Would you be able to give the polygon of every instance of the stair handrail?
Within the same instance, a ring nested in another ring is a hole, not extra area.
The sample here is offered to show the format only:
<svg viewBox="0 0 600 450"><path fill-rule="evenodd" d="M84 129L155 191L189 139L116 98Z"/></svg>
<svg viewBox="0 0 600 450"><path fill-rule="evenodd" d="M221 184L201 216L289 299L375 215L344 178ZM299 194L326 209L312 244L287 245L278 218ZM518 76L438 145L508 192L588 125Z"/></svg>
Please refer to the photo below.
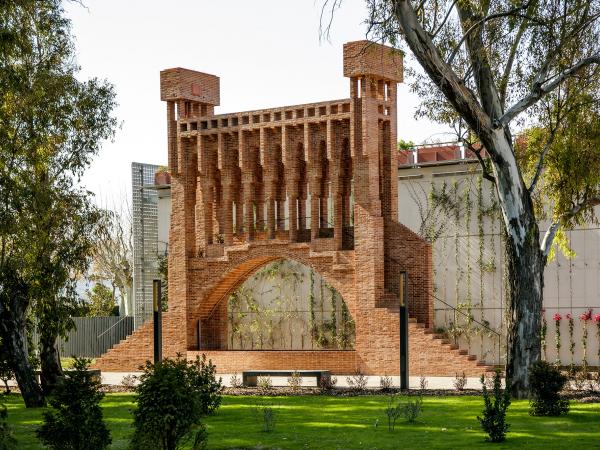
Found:
<svg viewBox="0 0 600 450"><path fill-rule="evenodd" d="M111 330L120 323L127 318L132 316L125 315L111 326L100 334L98 335L97 336L97 340L98 339Z"/></svg>

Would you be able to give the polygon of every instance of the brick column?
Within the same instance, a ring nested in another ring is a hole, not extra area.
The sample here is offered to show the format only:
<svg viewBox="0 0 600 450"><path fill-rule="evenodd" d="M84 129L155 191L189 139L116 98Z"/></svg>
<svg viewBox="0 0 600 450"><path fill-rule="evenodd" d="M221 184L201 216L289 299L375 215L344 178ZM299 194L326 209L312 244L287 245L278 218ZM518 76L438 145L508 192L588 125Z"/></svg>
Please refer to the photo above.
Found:
<svg viewBox="0 0 600 450"><path fill-rule="evenodd" d="M334 247L337 251L342 249L343 220L342 209L343 197L337 188L333 196L334 223Z"/></svg>
<svg viewBox="0 0 600 450"><path fill-rule="evenodd" d="M290 241L295 242L297 241L297 209L298 197L296 192L292 192L288 199L289 221L289 237Z"/></svg>
<svg viewBox="0 0 600 450"><path fill-rule="evenodd" d="M249 183L244 183L244 195L245 217L244 227L247 241L252 241L254 238L254 203L253 186Z"/></svg>
<svg viewBox="0 0 600 450"><path fill-rule="evenodd" d="M223 206L224 238L225 245L232 245L233 241L233 195L231 186L229 180L225 180L223 188L223 199L224 197Z"/></svg>

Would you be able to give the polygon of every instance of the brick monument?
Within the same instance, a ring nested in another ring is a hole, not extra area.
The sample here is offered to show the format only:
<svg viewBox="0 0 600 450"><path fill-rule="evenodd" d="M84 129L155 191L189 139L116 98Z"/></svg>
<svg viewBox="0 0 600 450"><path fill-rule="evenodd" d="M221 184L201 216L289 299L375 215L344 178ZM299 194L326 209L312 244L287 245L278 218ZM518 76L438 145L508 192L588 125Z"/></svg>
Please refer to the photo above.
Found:
<svg viewBox="0 0 600 450"><path fill-rule="evenodd" d="M335 374L349 374L359 370L368 375L398 375L400 367L399 312L402 272L408 275L408 307L410 315L410 371L416 375L447 375L459 371L478 376L483 368L433 333L431 246L397 221L397 84L403 80L403 55L392 48L363 40L343 45L344 74L349 80L350 98L237 113L213 114L220 97L219 77L182 68L161 71L161 99L166 102L168 133L168 160L172 181L172 209L169 244L169 310L163 317L163 356L174 357L178 352L190 358L205 352L222 374L249 370L329 369ZM355 322L355 346L353 350L228 350L226 318L228 295L262 266L278 259L296 260L312 268L342 295ZM97 361L97 367L110 371L132 371L152 356L152 323L147 323Z"/></svg>

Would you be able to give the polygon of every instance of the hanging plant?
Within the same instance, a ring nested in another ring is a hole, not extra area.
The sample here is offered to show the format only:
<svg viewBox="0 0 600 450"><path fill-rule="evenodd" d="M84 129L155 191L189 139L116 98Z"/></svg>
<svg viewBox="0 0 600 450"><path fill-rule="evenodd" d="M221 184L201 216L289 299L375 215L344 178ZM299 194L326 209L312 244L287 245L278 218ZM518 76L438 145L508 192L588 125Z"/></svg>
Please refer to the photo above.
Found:
<svg viewBox="0 0 600 450"><path fill-rule="evenodd" d="M553 320L555 324L555 337L556 359L556 363L559 367L561 364L560 356L561 340L560 323L562 319L561 315L558 312L553 315Z"/></svg>
<svg viewBox="0 0 600 450"><path fill-rule="evenodd" d="M600 314L595 314L593 318L593 320L596 325L596 335L598 343L598 349L597 353L599 363L598 363L600 366Z"/></svg>
<svg viewBox="0 0 600 450"><path fill-rule="evenodd" d="M546 338L547 332L547 322L545 316L545 309L542 309L542 323L540 337L543 356L543 360L547 360L547 356L546 352L547 346Z"/></svg>
<svg viewBox="0 0 600 450"><path fill-rule="evenodd" d="M317 336L316 324L315 319L315 313L314 306L315 308L314 287L314 272L311 268L310 272L309 303L309 328L311 335L311 339L314 344L314 341Z"/></svg>
<svg viewBox="0 0 600 450"><path fill-rule="evenodd" d="M570 343L569 347L571 358L571 366L575 365L574 364L575 340L574 342L574 320L571 314L569 312L566 316L567 321L568 319L569 339L569 343Z"/></svg>
<svg viewBox="0 0 600 450"><path fill-rule="evenodd" d="M587 324L592 318L592 311L590 308L587 312L583 313L580 317L582 328L582 363L584 371L586 371L588 366L587 357L587 346L588 332L588 328Z"/></svg>

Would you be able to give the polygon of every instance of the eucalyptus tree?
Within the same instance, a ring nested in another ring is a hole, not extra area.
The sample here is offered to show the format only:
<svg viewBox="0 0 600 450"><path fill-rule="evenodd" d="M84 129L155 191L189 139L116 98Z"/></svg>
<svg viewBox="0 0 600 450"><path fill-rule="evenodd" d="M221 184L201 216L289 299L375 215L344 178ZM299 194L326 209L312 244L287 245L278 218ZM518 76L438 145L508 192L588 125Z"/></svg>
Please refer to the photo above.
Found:
<svg viewBox="0 0 600 450"><path fill-rule="evenodd" d="M543 270L558 230L593 215L593 207L600 204L600 191L597 177L589 173L600 168L596 160L591 172L585 166L590 158L578 158L584 152L576 143L563 153L573 164L571 173L578 174L579 182L569 184L570 189L563 191L541 181L554 163L553 173L561 172L560 162L548 157L558 135L565 131L564 121L570 111L597 108L599 96L594 80L599 80L600 42L599 30L600 2L585 0L366 0L368 36L409 51L421 68L413 72L413 88L423 99L417 114L453 125L461 139L479 158L485 178L494 184L504 221L510 295L507 367L507 377L511 379L513 394L520 397L528 394L528 369L540 356L540 322L543 293ZM544 142L523 162L515 151L515 136L527 126L543 129ZM535 202L542 185L552 203L551 224L544 236L540 237L538 212ZM324 9L335 11L343 0L326 0ZM587 106L580 105L582 91L587 95ZM579 176L585 172L589 178Z"/></svg>
<svg viewBox="0 0 600 450"><path fill-rule="evenodd" d="M38 406L44 403L43 393L36 380L28 359L26 329L27 315L34 315L42 336L42 372L50 375L50 380L61 369L54 347L55 337L69 328L69 316L76 304L73 279L86 268L91 248L91 238L101 214L90 202L90 194L80 187L80 178L104 140L113 136L117 120L110 114L115 105L113 88L109 83L96 79L81 81L77 78L78 68L68 20L65 16L60 0L19 0L0 3L0 335L9 355L26 406Z"/></svg>

